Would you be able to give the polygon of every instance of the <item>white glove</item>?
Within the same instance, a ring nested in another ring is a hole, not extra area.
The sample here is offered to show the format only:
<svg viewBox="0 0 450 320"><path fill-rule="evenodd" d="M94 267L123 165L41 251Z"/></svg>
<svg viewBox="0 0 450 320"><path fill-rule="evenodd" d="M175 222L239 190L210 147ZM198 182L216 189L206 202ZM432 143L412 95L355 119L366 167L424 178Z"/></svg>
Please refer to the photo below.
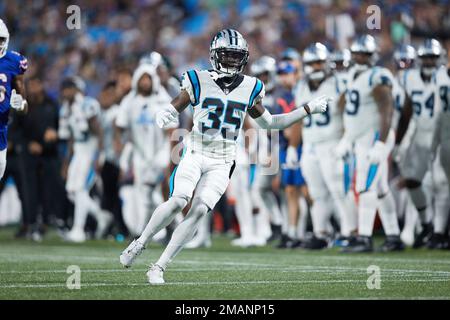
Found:
<svg viewBox="0 0 450 320"><path fill-rule="evenodd" d="M387 158L388 152L386 145L386 144L378 140L369 151L368 156L370 162L374 164L378 164L379 163Z"/></svg>
<svg viewBox="0 0 450 320"><path fill-rule="evenodd" d="M157 125L161 128L163 128L169 124L170 123L176 120L179 114L177 110L171 105L168 108L157 113L156 118Z"/></svg>
<svg viewBox="0 0 450 320"><path fill-rule="evenodd" d="M20 111L24 110L25 105L23 97L19 94L17 94L15 89L13 89L11 93L10 104L12 108L18 111Z"/></svg>
<svg viewBox="0 0 450 320"><path fill-rule="evenodd" d="M328 97L324 95L321 96L316 98L315 98L307 103L308 106L311 114L320 113L322 113L326 111L328 106L328 103L332 101L333 99Z"/></svg>
<svg viewBox="0 0 450 320"><path fill-rule="evenodd" d="M293 169L298 167L298 163L299 161L297 152L297 148L293 146L288 146L286 156L286 168Z"/></svg>
<svg viewBox="0 0 450 320"><path fill-rule="evenodd" d="M352 150L352 146L350 142L347 139L343 138L342 138L337 145L334 151L335 156L338 158L345 158Z"/></svg>

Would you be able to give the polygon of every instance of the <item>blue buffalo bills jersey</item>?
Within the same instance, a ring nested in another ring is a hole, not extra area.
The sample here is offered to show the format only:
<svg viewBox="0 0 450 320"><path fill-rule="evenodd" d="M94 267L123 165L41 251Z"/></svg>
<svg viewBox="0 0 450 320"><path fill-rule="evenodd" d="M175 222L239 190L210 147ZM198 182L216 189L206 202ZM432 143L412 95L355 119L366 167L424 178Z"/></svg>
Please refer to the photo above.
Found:
<svg viewBox="0 0 450 320"><path fill-rule="evenodd" d="M27 59L19 53L12 51L8 51L0 60L0 150L4 150L7 145L7 128L11 94L13 81L15 77L24 73L27 68Z"/></svg>

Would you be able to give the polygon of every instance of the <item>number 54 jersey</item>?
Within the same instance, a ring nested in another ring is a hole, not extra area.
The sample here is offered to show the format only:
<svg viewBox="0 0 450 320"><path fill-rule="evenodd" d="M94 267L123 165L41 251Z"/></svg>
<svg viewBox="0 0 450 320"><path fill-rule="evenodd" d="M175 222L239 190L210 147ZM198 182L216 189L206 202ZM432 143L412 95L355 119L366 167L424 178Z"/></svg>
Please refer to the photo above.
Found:
<svg viewBox="0 0 450 320"><path fill-rule="evenodd" d="M373 67L359 73L352 67L349 71L347 81L347 89L345 98L346 102L345 106L344 119L345 136L354 141L358 138L364 135L369 131L378 132L380 129L380 117L377 105L372 94L372 90L379 85L387 85L392 88L393 75L388 69L380 67Z"/></svg>
<svg viewBox="0 0 450 320"><path fill-rule="evenodd" d="M406 93L411 100L413 112L412 120L416 123L415 140L424 145L430 146L433 132L435 125L435 114L437 114L437 110L435 110L435 100L436 78L435 74L431 77L430 81L424 81L421 76L420 69L414 69L405 71L402 83Z"/></svg>
<svg viewBox="0 0 450 320"><path fill-rule="evenodd" d="M262 81L255 78L239 74L232 84L227 87L219 86L217 79L217 73L213 71L203 70L199 71L195 70L190 70L183 74L181 88L188 92L194 112L193 121L193 129L187 139L187 146L195 152L199 152L209 157L231 160L235 160L236 148L236 142L243 124L247 109L251 108L255 103L264 97L265 91Z"/></svg>

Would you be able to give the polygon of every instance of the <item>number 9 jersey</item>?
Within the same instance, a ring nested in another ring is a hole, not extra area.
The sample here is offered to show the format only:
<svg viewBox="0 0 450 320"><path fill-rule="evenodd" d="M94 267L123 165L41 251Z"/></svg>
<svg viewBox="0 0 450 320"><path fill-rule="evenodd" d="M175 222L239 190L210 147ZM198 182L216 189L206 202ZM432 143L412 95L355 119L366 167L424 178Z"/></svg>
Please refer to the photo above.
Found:
<svg viewBox="0 0 450 320"><path fill-rule="evenodd" d="M234 160L236 152L236 142L241 130L247 110L252 107L263 98L265 93L264 84L256 78L239 74L230 86L223 86L219 85L217 72L205 70L190 70L183 74L182 79L181 89L186 91L189 95L194 114L193 119L193 129L187 139L187 146L191 148L194 152L199 152L209 157Z"/></svg>
<svg viewBox="0 0 450 320"><path fill-rule="evenodd" d="M376 103L372 94L372 90L379 85L389 85L392 89L393 75L388 69L380 67L373 67L356 74L355 68L351 68L348 72L345 110L344 117L345 136L352 141L364 135L370 130L378 132L380 124L380 114Z"/></svg>

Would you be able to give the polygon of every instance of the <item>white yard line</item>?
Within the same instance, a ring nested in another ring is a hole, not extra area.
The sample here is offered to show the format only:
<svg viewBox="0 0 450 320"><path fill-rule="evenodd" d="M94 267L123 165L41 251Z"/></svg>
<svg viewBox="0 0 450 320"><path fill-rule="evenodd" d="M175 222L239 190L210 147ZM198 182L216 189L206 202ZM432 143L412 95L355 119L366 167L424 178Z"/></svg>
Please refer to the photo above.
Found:
<svg viewBox="0 0 450 320"><path fill-rule="evenodd" d="M346 279L337 279L333 280L265 280L243 281L223 281L191 282L169 282L164 285L167 286L201 286L216 285L220 286L237 285L261 285L269 284L267 285L280 284L314 284L345 283L366 283L366 280ZM36 288L66 288L66 283L44 283L42 284L10 284L0 285L0 288L5 289ZM125 287L130 286L149 286L149 284L143 282L141 283L82 283L80 288L87 287L121 286ZM447 279L393 279L385 282L404 282L408 283L427 282L443 282L450 281Z"/></svg>
<svg viewBox="0 0 450 320"><path fill-rule="evenodd" d="M253 267L248 269L236 268L204 268L206 267L188 269L184 268L176 267L170 269L171 272L189 272L212 271L228 271L232 272L239 271L251 271L255 270L260 271L265 271L292 272L317 273L342 272L350 272L359 271L365 274L368 268L360 267L347 267L325 266L306 265L286 267L274 264L273 265L263 264L228 263L225 265L236 266L244 266ZM405 274L411 273L431 275L443 275L450 276L450 271L434 270L401 269L380 268L382 272ZM148 269L138 268L134 268L126 269L122 268L112 269L81 269L82 272L89 273L115 273L138 272L144 272ZM25 274L48 273L66 273L66 270L60 269L46 269L44 270L14 270L0 271L0 274ZM217 265L214 263L201 263L204 265Z"/></svg>

